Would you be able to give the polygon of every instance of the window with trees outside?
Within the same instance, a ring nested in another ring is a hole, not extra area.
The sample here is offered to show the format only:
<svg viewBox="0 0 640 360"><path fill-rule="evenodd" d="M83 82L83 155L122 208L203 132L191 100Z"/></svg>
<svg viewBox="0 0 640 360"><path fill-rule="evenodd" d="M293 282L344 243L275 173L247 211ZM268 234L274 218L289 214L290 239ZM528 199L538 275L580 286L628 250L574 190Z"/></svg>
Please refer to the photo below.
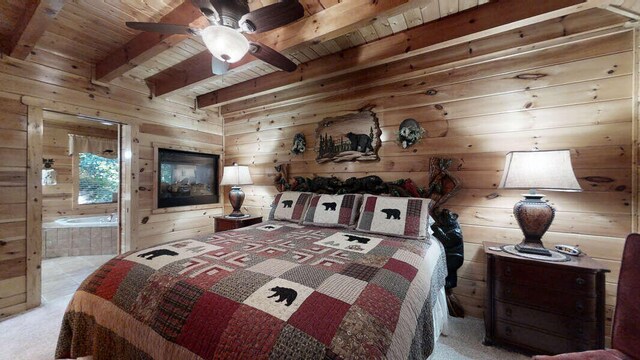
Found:
<svg viewBox="0 0 640 360"><path fill-rule="evenodd" d="M79 171L77 201L78 204L90 204L111 203L117 201L117 195L119 188L119 169L118 158L110 159L89 153L79 153Z"/></svg>

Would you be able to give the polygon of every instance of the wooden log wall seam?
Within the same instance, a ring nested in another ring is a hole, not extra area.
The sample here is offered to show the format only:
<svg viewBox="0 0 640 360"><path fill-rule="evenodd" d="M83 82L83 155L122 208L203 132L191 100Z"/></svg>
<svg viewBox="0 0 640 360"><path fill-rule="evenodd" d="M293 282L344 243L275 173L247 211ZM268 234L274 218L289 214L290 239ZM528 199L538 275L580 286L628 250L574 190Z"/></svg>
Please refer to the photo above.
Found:
<svg viewBox="0 0 640 360"><path fill-rule="evenodd" d="M123 210L132 212L133 224L125 224L131 232L131 244L123 244L125 249L148 246L213 230L211 217L222 213L222 205L218 204L204 210L187 210L171 214L177 220L167 221L167 214L151 214L153 202L153 160L152 143L157 142L204 149L222 153L222 119L217 111L194 110L192 106L166 99L150 99L142 93L115 85L104 86L93 84L89 78L71 70L75 63L56 58L47 65L5 57L0 60L0 81L3 85L0 91L0 176L0 187L3 195L0 199L0 318L14 314L36 305L37 285L28 280L27 265L30 271L29 278L34 279L34 266L27 262L27 164L27 104L31 107L70 114L81 114L128 124L132 161L135 168L127 169L126 177L134 179L131 194L124 202L128 206ZM44 138L43 150L51 150L51 139ZM143 225L141 219L148 219Z"/></svg>
<svg viewBox="0 0 640 360"><path fill-rule="evenodd" d="M498 190L505 154L513 150L570 148L577 177L585 191L581 193L547 193L547 199L557 210L557 218L543 241L549 246L560 243L577 245L613 270L607 277L607 312L612 315L624 237L631 231L631 201L636 189L632 186L631 163L633 148L631 133L633 111L632 88L635 74L633 30L604 33L595 32L593 37L540 47L475 63L471 61L463 67L438 65L437 72L427 68L405 68L406 80L396 73L394 80L384 84L375 83L370 86L362 82L357 90L297 104L294 99L286 106L244 113L241 107L225 114L225 162L250 165L254 185L242 187L246 194L243 212L266 215L275 192L273 185L276 163L289 162L290 176L336 176L343 178L376 174L387 180L411 178L423 187L428 181L428 159L435 156L455 159L450 171L462 181L463 189L447 202L447 206L459 213L465 240L465 263L459 272L459 285L455 291L468 313L481 318L483 308L484 270L483 240L517 244L522 235L511 212L514 203L521 199L520 191ZM350 163L315 164L313 131L321 118L347 113L366 104L374 106L383 132L380 162L370 164ZM429 132L421 142L406 150L395 144L395 133L401 120L414 117ZM307 152L297 156L290 153L293 135L300 132L307 135ZM303 86L298 94L304 97L307 91ZM344 77L337 81L347 82L355 79ZM414 76L418 70L424 75Z"/></svg>

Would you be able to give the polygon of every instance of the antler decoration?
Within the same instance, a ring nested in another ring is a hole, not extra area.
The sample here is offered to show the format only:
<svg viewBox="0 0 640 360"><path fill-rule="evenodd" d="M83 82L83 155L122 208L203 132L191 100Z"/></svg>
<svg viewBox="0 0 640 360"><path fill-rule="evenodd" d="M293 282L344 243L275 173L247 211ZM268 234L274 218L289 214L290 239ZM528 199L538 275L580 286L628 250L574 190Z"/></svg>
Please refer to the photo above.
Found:
<svg viewBox="0 0 640 360"><path fill-rule="evenodd" d="M275 169L277 172L274 179L274 184L278 191L282 192L290 189L288 170L289 164L285 163L282 163L275 166Z"/></svg>
<svg viewBox="0 0 640 360"><path fill-rule="evenodd" d="M452 159L435 158L430 158L429 173L429 184L426 195L433 200L432 208L437 208L443 204L461 189L461 182L451 174L448 169L452 163Z"/></svg>

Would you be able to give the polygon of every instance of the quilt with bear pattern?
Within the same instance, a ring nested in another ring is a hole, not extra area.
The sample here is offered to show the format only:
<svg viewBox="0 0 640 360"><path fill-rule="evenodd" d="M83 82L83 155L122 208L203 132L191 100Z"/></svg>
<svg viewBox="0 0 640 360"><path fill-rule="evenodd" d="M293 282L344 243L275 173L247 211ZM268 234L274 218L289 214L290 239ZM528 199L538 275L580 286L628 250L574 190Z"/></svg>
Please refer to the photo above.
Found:
<svg viewBox="0 0 640 360"><path fill-rule="evenodd" d="M304 226L288 222L271 221L244 228L165 244L119 255L102 266L86 279L74 295L65 313L56 351L56 358L74 358L92 355L94 359L424 359L432 352L434 343L432 310L446 275L444 250L437 240L410 240L335 228Z"/></svg>

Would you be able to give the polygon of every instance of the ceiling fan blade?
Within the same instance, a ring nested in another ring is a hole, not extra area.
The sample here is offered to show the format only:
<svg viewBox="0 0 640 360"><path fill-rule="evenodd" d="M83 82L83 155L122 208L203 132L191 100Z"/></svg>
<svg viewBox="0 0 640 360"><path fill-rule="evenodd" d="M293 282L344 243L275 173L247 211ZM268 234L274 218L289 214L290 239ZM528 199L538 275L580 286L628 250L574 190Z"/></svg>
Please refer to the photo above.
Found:
<svg viewBox="0 0 640 360"><path fill-rule="evenodd" d="M297 66L296 64L280 53L269 47L263 44L256 42L250 42L250 47L249 51L253 56L287 72L292 72L296 70Z"/></svg>
<svg viewBox="0 0 640 360"><path fill-rule="evenodd" d="M296 0L282 0L284 1L269 5L243 15L239 22L241 29L246 32L251 33L259 33L274 29L292 22L304 16L304 7Z"/></svg>
<svg viewBox="0 0 640 360"><path fill-rule="evenodd" d="M185 25L181 25L161 23L135 22L126 22L126 26L133 29L142 31L163 33L164 34L174 34L193 35L197 35L199 30L190 27Z"/></svg>
<svg viewBox="0 0 640 360"><path fill-rule="evenodd" d="M212 73L216 75L223 75L228 71L229 67L230 64L228 62L220 60L214 56L212 56Z"/></svg>
<svg viewBox="0 0 640 360"><path fill-rule="evenodd" d="M192 4L201 11L204 16L208 19L211 24L220 24L220 17L218 11L215 9L210 0L191 0Z"/></svg>

